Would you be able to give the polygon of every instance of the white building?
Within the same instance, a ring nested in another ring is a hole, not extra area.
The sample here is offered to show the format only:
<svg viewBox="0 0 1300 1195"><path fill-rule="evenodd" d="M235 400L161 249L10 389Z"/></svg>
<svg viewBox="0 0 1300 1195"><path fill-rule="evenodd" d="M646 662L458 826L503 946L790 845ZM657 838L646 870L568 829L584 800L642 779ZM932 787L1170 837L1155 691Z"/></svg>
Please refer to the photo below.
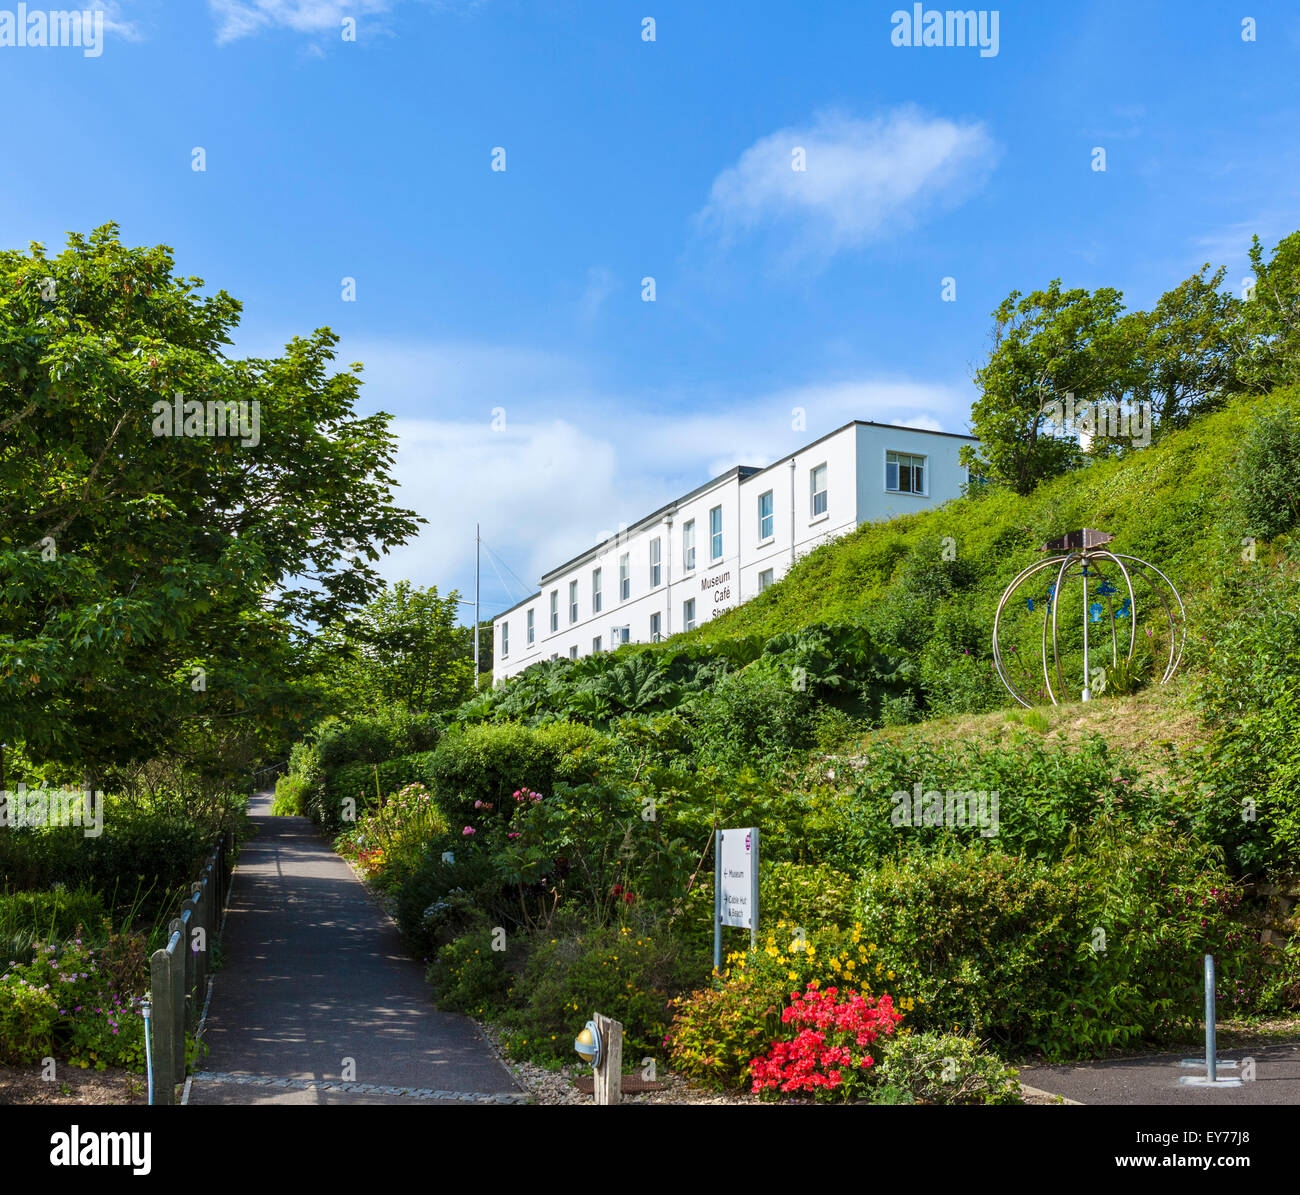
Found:
<svg viewBox="0 0 1300 1195"><path fill-rule="evenodd" d="M765 468L738 465L542 576L540 591L495 617L494 681L513 675L541 659L583 656L628 642L651 642L695 626L752 597L779 579L799 556L815 546L870 521L881 521L959 497L968 475L958 461L959 448L974 437L855 420Z"/></svg>

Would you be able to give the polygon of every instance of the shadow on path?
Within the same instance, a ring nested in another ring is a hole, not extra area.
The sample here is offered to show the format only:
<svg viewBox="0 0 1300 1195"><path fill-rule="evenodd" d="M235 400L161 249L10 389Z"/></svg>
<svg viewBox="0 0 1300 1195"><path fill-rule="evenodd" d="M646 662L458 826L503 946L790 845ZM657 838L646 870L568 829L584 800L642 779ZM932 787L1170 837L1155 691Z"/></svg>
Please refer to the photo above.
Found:
<svg viewBox="0 0 1300 1195"><path fill-rule="evenodd" d="M307 818L270 816L270 793L255 796L249 811L257 832L240 855L223 937L223 966L216 974L204 1037L210 1051L199 1061L190 1094L190 1104L404 1102L413 1098L428 1102L515 1102L523 1098L510 1075L469 1019L433 1008L421 965L406 955L396 929L348 866L316 834ZM344 1059L354 1060L353 1090L342 1090Z"/></svg>

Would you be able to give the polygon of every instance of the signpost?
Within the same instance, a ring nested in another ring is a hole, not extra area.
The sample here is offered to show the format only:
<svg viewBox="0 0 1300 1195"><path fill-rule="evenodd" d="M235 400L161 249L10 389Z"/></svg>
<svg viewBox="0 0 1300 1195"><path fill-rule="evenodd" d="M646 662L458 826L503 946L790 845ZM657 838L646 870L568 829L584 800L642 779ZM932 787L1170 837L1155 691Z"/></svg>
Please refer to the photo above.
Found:
<svg viewBox="0 0 1300 1195"><path fill-rule="evenodd" d="M715 930L714 969L720 971L722 962L722 926L749 928L751 932L751 948L756 948L759 913L759 830L755 827L717 830L715 846Z"/></svg>

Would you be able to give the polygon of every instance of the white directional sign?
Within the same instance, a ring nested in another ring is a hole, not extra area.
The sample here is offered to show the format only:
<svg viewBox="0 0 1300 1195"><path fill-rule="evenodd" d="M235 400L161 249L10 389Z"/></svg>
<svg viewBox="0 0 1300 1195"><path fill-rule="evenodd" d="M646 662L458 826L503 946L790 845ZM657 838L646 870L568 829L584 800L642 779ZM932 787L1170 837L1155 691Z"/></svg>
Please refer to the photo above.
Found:
<svg viewBox="0 0 1300 1195"><path fill-rule="evenodd" d="M756 929L758 922L758 828L718 830L717 848L718 888L718 915L720 925Z"/></svg>

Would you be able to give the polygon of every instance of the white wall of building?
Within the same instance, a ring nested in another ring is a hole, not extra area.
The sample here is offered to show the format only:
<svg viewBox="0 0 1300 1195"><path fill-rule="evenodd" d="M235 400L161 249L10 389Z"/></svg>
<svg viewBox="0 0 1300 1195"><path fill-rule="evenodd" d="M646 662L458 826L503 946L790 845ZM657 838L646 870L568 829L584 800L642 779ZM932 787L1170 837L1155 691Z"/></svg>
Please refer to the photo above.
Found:
<svg viewBox="0 0 1300 1195"><path fill-rule="evenodd" d="M971 438L855 421L764 469L735 468L543 577L539 592L495 618L494 681L513 675L539 660L587 654L619 645L624 626L630 642L651 642L656 614L661 638L685 630L686 602L694 600L694 626L756 595L766 571L774 584L804 552L861 525L930 507L958 496L967 476L956 455ZM900 453L921 465L922 486L917 493L886 489L888 453ZM814 510L813 470L825 466L825 512ZM772 493L771 535L761 535L760 497ZM721 508L721 553L713 557L711 511ZM694 524L695 567L687 568L684 539L687 524ZM651 542L660 541L660 577L653 585L650 564ZM620 559L628 556L629 596L620 594ZM593 573L600 569L601 609L594 610ZM577 620L570 620L570 584L577 581ZM556 593L558 628L551 631L551 593ZM534 611L534 642L527 640L528 610Z"/></svg>

